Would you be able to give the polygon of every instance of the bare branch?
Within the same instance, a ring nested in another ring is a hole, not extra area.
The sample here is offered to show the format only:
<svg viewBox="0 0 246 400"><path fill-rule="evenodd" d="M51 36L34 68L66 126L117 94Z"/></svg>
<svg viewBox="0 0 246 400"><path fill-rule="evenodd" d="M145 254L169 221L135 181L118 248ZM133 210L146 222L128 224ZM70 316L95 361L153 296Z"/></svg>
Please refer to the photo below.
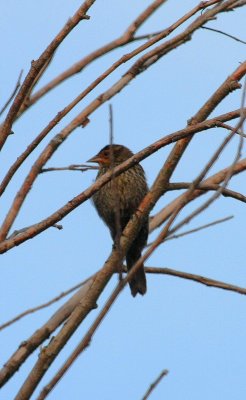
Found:
<svg viewBox="0 0 246 400"><path fill-rule="evenodd" d="M181 271L173 270L168 268L146 267L146 269L145 269L147 273L160 274L168 275L194 281L201 284L211 287L222 289L234 292L239 294L246 295L246 288L244 288L226 283L202 276L185 272Z"/></svg>
<svg viewBox="0 0 246 400"><path fill-rule="evenodd" d="M170 372L166 369L164 369L153 383L152 383L143 397L142 400L147 400L153 391L159 384L160 382L163 378L163 377L168 376L166 375Z"/></svg>
<svg viewBox="0 0 246 400"><path fill-rule="evenodd" d="M88 170L98 170L98 167L96 166L90 166L86 164L73 164L67 167L56 167L42 168L39 174L52 171L75 171L84 172Z"/></svg>
<svg viewBox="0 0 246 400"><path fill-rule="evenodd" d="M220 126L228 130L233 131L231 130L236 129L227 124L221 122L220 124L219 122L219 126ZM237 134L245 138L246 138L246 134L245 134L240 130L239 132L239 130L235 132Z"/></svg>
<svg viewBox="0 0 246 400"><path fill-rule="evenodd" d="M220 30L214 28L202 26L201 28L204 29L211 31L216 32L232 39L236 41L240 42L244 44L246 44L246 42L230 34L224 32Z"/></svg>
<svg viewBox="0 0 246 400"><path fill-rule="evenodd" d="M233 216L229 216L224 218L216 220L210 223L202 225L196 228L189 230L186 231L179 234L171 234L172 231L176 231L175 227L174 229L169 232L169 234L164 241L165 242L169 240L178 239L181 237L194 233L199 232L197 231L203 230L218 224L223 223L235 217ZM148 246L149 246L153 243L149 243Z"/></svg>

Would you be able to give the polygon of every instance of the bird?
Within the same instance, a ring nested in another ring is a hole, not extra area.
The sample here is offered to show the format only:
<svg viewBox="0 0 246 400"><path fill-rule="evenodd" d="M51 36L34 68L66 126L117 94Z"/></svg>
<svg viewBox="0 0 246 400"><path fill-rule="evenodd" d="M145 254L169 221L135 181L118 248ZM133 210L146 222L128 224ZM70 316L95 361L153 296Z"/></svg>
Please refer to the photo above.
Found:
<svg viewBox="0 0 246 400"><path fill-rule="evenodd" d="M109 229L115 246L117 239L122 232L148 191L148 187L144 170L140 164L136 164L121 174L105 184L100 190L93 195L92 200L99 215ZM108 171L133 156L133 152L128 148L119 144L110 144L102 148L94 157L90 158L87 162L98 163L99 169L96 180ZM148 234L148 217L147 215L136 237L132 243L126 254L126 258L127 270L129 271L141 256L141 253L147 242ZM132 296L135 297L138 293L144 295L147 290L146 278L144 270L144 265L141 265L129 282L129 284Z"/></svg>

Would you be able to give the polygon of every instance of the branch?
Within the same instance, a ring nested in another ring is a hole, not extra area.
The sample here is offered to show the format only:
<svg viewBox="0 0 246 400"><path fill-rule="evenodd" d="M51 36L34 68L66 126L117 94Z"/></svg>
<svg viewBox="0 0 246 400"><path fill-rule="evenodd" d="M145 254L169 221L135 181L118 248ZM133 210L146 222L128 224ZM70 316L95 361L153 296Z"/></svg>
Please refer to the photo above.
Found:
<svg viewBox="0 0 246 400"><path fill-rule="evenodd" d="M195 233L201 230L203 230L210 227L227 221L235 217L233 216L229 216L224 218L216 220L210 223L202 225L196 228L189 230L186 231L179 234L171 234L177 230L175 226L171 231L170 230L168 236L165 238L163 242L165 242L169 240L177 239L184 236L188 235L192 233ZM153 243L150 243L146 246L149 246Z"/></svg>
<svg viewBox="0 0 246 400"><path fill-rule="evenodd" d="M189 273L181 271L179 271L167 268L147 267L145 269L147 273L160 274L168 275L177 277L189 280L205 285L205 286L217 288L225 290L234 292L239 294L246 295L246 288L244 288L226 283L221 281L219 281L199 275Z"/></svg>
<svg viewBox="0 0 246 400"><path fill-rule="evenodd" d="M246 44L246 42L230 34L224 32L220 30L214 28L202 26L201 28L204 29L211 31L216 32L232 39L241 43Z"/></svg>
<svg viewBox="0 0 246 400"><path fill-rule="evenodd" d="M163 378L163 377L168 376L166 375L170 372L166 369L165 370L164 369L153 383L152 383L143 397L142 400L147 400L153 391L158 385Z"/></svg>
<svg viewBox="0 0 246 400"><path fill-rule="evenodd" d="M233 127L229 125L224 123L220 123L220 126L228 130L232 131L234 129ZM242 137L246 138L246 134L245 134L240 130L239 132L239 130L235 132L237 134L241 136Z"/></svg>

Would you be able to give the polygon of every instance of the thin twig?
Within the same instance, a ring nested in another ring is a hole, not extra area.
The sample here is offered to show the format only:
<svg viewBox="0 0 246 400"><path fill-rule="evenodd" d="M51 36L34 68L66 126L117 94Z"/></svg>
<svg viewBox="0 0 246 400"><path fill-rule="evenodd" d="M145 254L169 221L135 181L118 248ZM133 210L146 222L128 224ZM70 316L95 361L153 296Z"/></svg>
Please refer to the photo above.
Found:
<svg viewBox="0 0 246 400"><path fill-rule="evenodd" d="M27 226L27 227L22 228L18 230L15 230L8 238L8 239L12 239L17 236L25 232L29 229L30 229L31 226ZM56 223L51 227L58 229L58 230L62 230L63 228L64 227L60 224L56 224Z"/></svg>
<svg viewBox="0 0 246 400"><path fill-rule="evenodd" d="M220 122L219 121L218 126L220 126L228 130L232 131L234 128L230 125ZM241 131L236 131L238 132L234 132L237 134L245 138L246 138L246 134L245 134Z"/></svg>
<svg viewBox="0 0 246 400"><path fill-rule="evenodd" d="M207 224L202 225L196 228L189 230L186 231L179 234L173 234L172 236L172 230L169 231L169 233L164 241L165 242L170 240L177 239L184 236L194 233L198 232L198 231L206 229L210 227L227 221L235 217L231 215L231 216L226 217L221 219L218 219L214 221ZM147 247L151 245L152 243L152 242L148 244Z"/></svg>
<svg viewBox="0 0 246 400"><path fill-rule="evenodd" d="M86 164L72 164L72 165L65 167L56 167L42 168L39 174L52 171L75 171L84 172L88 170L98 170L98 167L96 166L90 166Z"/></svg>
<svg viewBox="0 0 246 400"><path fill-rule="evenodd" d="M201 29L204 29L218 33L228 37L236 41L240 42L244 44L246 44L246 42L230 34L224 32L220 30L213 28L202 26Z"/></svg>
<svg viewBox="0 0 246 400"><path fill-rule="evenodd" d="M166 238L166 241L174 239L177 239L184 236L209 228L218 224L226 222L234 218L234 216L232 215L227 217L219 219L216 220L207 224L202 225L196 228L189 230L186 231L176 235L171 235Z"/></svg>
<svg viewBox="0 0 246 400"><path fill-rule="evenodd" d="M170 372L166 369L164 369L157 378L149 387L147 391L143 397L142 400L147 400L153 391L158 385L163 378L164 377Z"/></svg>
<svg viewBox="0 0 246 400"><path fill-rule="evenodd" d="M52 299L47 302L35 307L26 310L10 320L1 325L0 326L0 330L2 330L21 319L22 318L28 315L36 312L53 304L74 291L79 288L91 279L93 277L90 277L85 280L72 287L56 296Z"/></svg>
<svg viewBox="0 0 246 400"><path fill-rule="evenodd" d="M18 77L16 84L12 93L9 97L8 99L0 111L0 116L2 115L7 108L8 106L11 102L18 90L20 86L22 76L23 72L23 70L22 69Z"/></svg>
<svg viewBox="0 0 246 400"><path fill-rule="evenodd" d="M176 235L173 235L167 236L168 237L164 240L166 241L174 239L177 239L184 236L209 228L218 224L223 223L230 220L234 218L234 216L229 216L224 218L216 220L210 223L202 225L196 228L189 230L186 231Z"/></svg>
<svg viewBox="0 0 246 400"><path fill-rule="evenodd" d="M239 294L246 295L246 288L241 287L234 285L229 284L221 281L216 280L199 275L194 274L181 271L179 271L167 268L147 267L145 267L145 271L146 273L155 274L161 274L173 276L193 281L204 285L210 287L212 287L225 290L234 292Z"/></svg>

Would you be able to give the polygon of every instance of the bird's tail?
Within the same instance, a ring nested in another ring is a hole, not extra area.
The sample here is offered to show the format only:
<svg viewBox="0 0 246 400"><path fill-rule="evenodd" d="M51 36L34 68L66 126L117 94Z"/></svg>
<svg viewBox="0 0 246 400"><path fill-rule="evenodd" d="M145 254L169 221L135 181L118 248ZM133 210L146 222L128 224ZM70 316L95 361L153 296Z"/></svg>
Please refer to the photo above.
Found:
<svg viewBox="0 0 246 400"><path fill-rule="evenodd" d="M144 265L142 264L129 282L129 284L132 296L135 297L137 293L143 295L146 293L147 289L146 278L144 270ZM126 256L127 270L128 268L128 272L136 262L141 256L141 252L137 251L135 250L137 249L130 249L127 254Z"/></svg>

